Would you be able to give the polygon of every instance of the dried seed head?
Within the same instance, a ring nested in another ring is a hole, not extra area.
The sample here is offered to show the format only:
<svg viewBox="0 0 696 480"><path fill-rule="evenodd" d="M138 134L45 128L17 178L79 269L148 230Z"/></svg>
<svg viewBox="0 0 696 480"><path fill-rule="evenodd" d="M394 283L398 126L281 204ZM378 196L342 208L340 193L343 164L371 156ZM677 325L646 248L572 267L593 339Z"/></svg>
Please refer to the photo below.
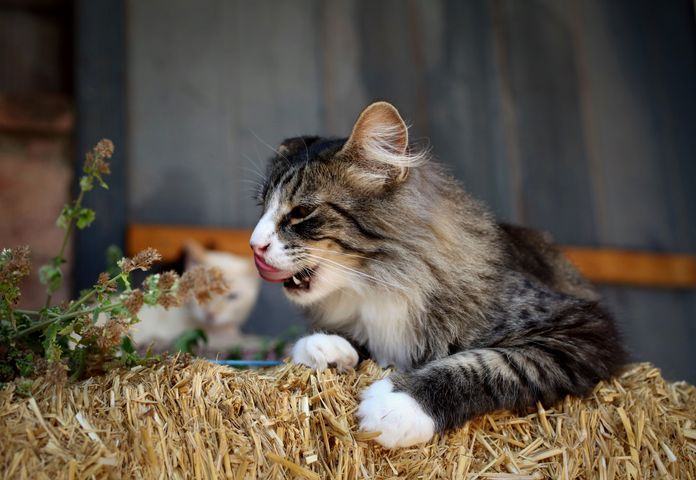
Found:
<svg viewBox="0 0 696 480"><path fill-rule="evenodd" d="M86 340L94 345L100 353L106 353L119 346L122 338L126 333L128 329L127 323L122 319L112 317L102 326L92 326L82 334Z"/></svg>
<svg viewBox="0 0 696 480"><path fill-rule="evenodd" d="M224 278L223 272L218 267L207 268L200 265L189 270L183 274L179 283L179 297L182 301L193 295L198 303L206 303L212 298L212 294L221 294L229 291L229 286Z"/></svg>
<svg viewBox="0 0 696 480"><path fill-rule="evenodd" d="M99 345L101 349L107 350L114 347L117 347L121 342L122 337L126 334L128 327L125 321L121 319L112 318L104 325L103 340L102 345Z"/></svg>
<svg viewBox="0 0 696 480"><path fill-rule="evenodd" d="M10 249L3 249L0 255L0 282L14 284L29 274L31 269L30 256L30 250L28 246L23 246Z"/></svg>
<svg viewBox="0 0 696 480"><path fill-rule="evenodd" d="M103 157L99 155L95 155L93 152L89 152L85 155L84 170L87 173L93 173L97 172L103 175L110 174L110 168L109 163L105 161Z"/></svg>
<svg viewBox="0 0 696 480"><path fill-rule="evenodd" d="M29 247L23 246L11 249L3 249L0 253L0 285L3 299L9 305L15 305L19 300L21 295L21 291L19 287L20 282L30 273L31 268Z"/></svg>
<svg viewBox="0 0 696 480"><path fill-rule="evenodd" d="M111 279L110 278L109 274L105 272L101 272L98 278L98 285L102 287L103 288L105 292L112 292L116 291L116 286L113 284L109 283Z"/></svg>
<svg viewBox="0 0 696 480"><path fill-rule="evenodd" d="M166 309L177 307L181 306L181 300L177 295L169 293L163 293L158 297L157 303Z"/></svg>
<svg viewBox="0 0 696 480"><path fill-rule="evenodd" d="M161 274L158 281L157 285L160 291L164 292L171 289L179 278L175 271L168 271Z"/></svg>
<svg viewBox="0 0 696 480"><path fill-rule="evenodd" d="M132 316L136 315L142 307L144 302L144 293L140 290L133 290L123 302L123 304L128 311Z"/></svg>
<svg viewBox="0 0 696 480"><path fill-rule="evenodd" d="M153 248L149 247L135 255L132 259L125 257L118 262L119 266L124 272L129 273L137 269L143 270L144 271L149 269L152 265L154 263L158 261L162 258L158 251Z"/></svg>
<svg viewBox="0 0 696 480"><path fill-rule="evenodd" d="M85 155L84 170L86 173L93 174L97 173L101 175L106 175L110 173L110 167L107 161L113 155L114 149L113 142L107 139L101 139L92 150Z"/></svg>
<svg viewBox="0 0 696 480"><path fill-rule="evenodd" d="M114 152L114 145L112 141L108 139L101 139L94 148L94 152L99 156L106 158L111 158Z"/></svg>

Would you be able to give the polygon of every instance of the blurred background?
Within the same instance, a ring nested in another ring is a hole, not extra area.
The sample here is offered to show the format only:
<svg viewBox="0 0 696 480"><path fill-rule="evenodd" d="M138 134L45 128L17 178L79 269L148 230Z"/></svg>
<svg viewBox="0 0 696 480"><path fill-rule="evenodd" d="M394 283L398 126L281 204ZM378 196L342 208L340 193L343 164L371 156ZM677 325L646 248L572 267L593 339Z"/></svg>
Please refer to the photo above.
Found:
<svg viewBox="0 0 696 480"><path fill-rule="evenodd" d="M46 262L59 248L62 235L53 220L68 199L85 151L103 136L117 144L109 190L92 193L88 203L98 212L94 226L80 233L70 251L70 281L61 298L92 283L104 268L106 248L113 243L126 250L126 233L135 223L249 229L260 214L250 194L271 151L283 138L309 133L346 137L359 111L374 99L393 102L412 126L412 137L426 141L473 195L487 202L500 219L547 230L563 245L689 254L696 254L696 31L692 0L478 0L328 1L134 0L0 0L0 246L31 245L36 265ZM696 285L669 286L601 284L606 301L621 322L634 359L654 361L669 378L696 381ZM298 312L285 301L277 285L264 285L244 330L274 336L304 322ZM31 282L22 302L35 306L43 300L43 286Z"/></svg>

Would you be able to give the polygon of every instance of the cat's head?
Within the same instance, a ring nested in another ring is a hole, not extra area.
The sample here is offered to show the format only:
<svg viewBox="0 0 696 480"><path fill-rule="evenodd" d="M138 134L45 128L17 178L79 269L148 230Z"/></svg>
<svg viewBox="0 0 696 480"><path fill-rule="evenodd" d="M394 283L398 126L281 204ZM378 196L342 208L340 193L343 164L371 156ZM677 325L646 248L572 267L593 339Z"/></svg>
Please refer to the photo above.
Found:
<svg viewBox="0 0 696 480"><path fill-rule="evenodd" d="M205 326L241 326L247 318L256 301L260 287L260 282L251 261L230 253L206 249L198 243L190 242L185 245L185 270L198 265L210 268L215 267L221 270L226 281L230 288L228 292L213 296L211 300L202 306L193 300L187 305L194 320Z"/></svg>
<svg viewBox="0 0 696 480"><path fill-rule="evenodd" d="M407 127L396 109L386 102L377 102L366 108L358 118L348 139L330 139L318 137L299 137L286 140L280 145L268 168L266 179L257 197L264 211L249 241L255 253L255 261L259 274L268 281L281 282L288 297L299 304L308 305L326 297L334 291L345 288L368 288L375 285L375 280L369 281L370 266L374 267L395 229L388 209L394 204L393 199L408 181L412 170L427 160L424 152L410 152Z"/></svg>

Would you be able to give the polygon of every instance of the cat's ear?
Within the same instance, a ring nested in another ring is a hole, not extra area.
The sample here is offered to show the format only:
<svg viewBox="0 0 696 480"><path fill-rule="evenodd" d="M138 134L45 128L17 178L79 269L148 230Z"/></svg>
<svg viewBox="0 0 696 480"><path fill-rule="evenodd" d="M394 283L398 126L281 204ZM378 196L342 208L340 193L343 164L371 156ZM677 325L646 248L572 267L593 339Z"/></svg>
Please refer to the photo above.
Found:
<svg viewBox="0 0 696 480"><path fill-rule="evenodd" d="M206 256L206 249L199 243L193 240L189 240L185 242L183 247L184 251L185 269L188 269L194 266L205 262Z"/></svg>
<svg viewBox="0 0 696 480"><path fill-rule="evenodd" d="M386 179L401 181L406 179L410 168L420 163L423 159L421 155L413 155L409 153L408 128L396 108L387 102L380 101L372 104L365 108L356 121L351 134L341 151L344 155L378 173Z"/></svg>

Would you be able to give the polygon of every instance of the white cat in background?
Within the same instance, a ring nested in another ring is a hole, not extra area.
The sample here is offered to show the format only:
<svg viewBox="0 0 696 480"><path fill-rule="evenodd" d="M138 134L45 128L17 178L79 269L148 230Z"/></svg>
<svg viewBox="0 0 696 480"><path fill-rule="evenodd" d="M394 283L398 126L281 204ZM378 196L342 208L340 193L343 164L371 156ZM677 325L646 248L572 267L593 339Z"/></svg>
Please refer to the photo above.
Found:
<svg viewBox="0 0 696 480"><path fill-rule="evenodd" d="M134 342L141 347L153 344L155 350L165 350L185 331L199 328L205 332L208 338L206 352L214 353L219 352L225 353L232 347L246 342L251 338L241 333L241 327L245 322L257 299L260 287L260 280L252 261L236 255L219 251L207 250L197 243L188 243L185 247L186 255L185 270L197 265L220 268L230 288L227 294L214 296L207 304L200 306L194 301L189 302L184 306L167 310L159 306L144 306L139 313L140 322L131 327L130 335Z"/></svg>

